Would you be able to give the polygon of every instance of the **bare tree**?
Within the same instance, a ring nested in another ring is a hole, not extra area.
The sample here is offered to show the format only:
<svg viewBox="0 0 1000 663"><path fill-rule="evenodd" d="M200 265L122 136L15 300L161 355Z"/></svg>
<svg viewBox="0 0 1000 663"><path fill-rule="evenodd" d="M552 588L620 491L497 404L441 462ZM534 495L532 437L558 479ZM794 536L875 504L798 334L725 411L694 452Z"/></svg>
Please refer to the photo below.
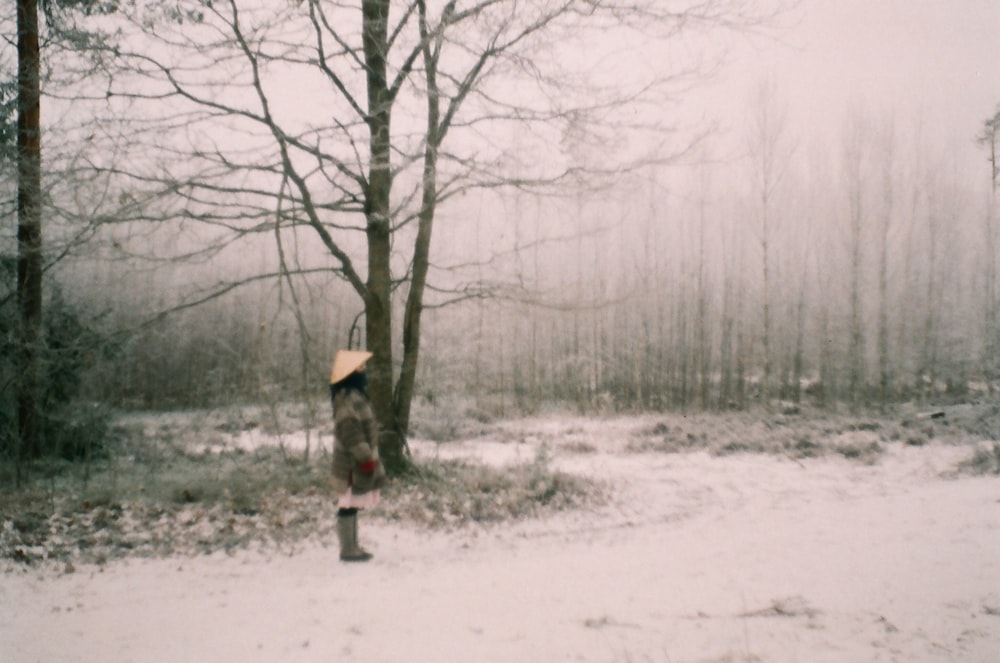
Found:
<svg viewBox="0 0 1000 663"><path fill-rule="evenodd" d="M994 227L995 219L997 183L1000 176L1000 166L997 159L997 135L1000 130L1000 106L992 116L984 121L982 130L976 138L977 143L985 147L988 152L987 158L990 166L990 178L991 184L990 197L984 223L985 265L984 275L985 287L984 325L985 335L983 346L984 350L984 363L988 388L992 394L994 380L998 371L997 353L1000 348L1000 303L997 292L997 247L996 231Z"/></svg>
<svg viewBox="0 0 1000 663"><path fill-rule="evenodd" d="M72 20L79 11L101 16L113 8L92 0L55 0L40 3L35 0L17 0L13 17L4 12L0 17L5 23L13 18L16 31L16 76L14 85L0 84L0 158L16 162L16 197L16 245L16 275L11 289L17 304L13 378L14 419L13 434L0 435L0 450L18 458L37 458L46 452L45 435L46 414L43 404L58 357L52 357L46 339L43 275L91 235L86 227L60 227L59 221L76 220L76 200L62 196L79 184L71 162L57 144L52 161L59 165L50 171L42 170L42 130L65 139L69 131L57 131L54 121L43 127L41 114L43 85L54 99L69 86L71 79L86 75L91 64L84 54L85 48L97 35L76 28ZM16 114L16 131L8 131L7 116ZM53 239L43 242L43 217L47 232ZM7 304L8 295L0 296L0 306ZM61 67L53 67L50 60L60 60ZM79 156L79 145L69 149ZM12 385L4 384L0 394Z"/></svg>
<svg viewBox="0 0 1000 663"><path fill-rule="evenodd" d="M927 207L924 217L927 232L926 243L924 286L922 296L923 307L922 334L920 346L918 377L922 382L922 395L925 400L932 397L937 386L941 345L940 341L941 333L940 299L944 297L944 288L939 273L942 250L942 233L947 212L943 200L944 195L938 173L929 173L925 175L925 189L927 193Z"/></svg>
<svg viewBox="0 0 1000 663"><path fill-rule="evenodd" d="M188 136L187 146L152 137L141 148L173 156L173 163L121 170L136 183L169 184L173 198L168 212L248 235L266 232L274 218L287 233L313 232L326 254L315 258L347 281L364 305L367 348L376 354L370 366L370 394L384 432L383 455L389 467L401 465L419 356L422 312L431 268L431 239L438 207L471 188L519 187L540 190L618 171L622 164L583 165L553 151L555 159L545 162L528 156L568 134L613 139L618 131L660 130L663 118L625 122L614 115L621 108L659 107L666 84L679 80L677 72L653 72L644 79L602 88L577 75L564 77L554 68L567 62L560 50L565 40L612 31L641 32L655 40L671 38L683 27L746 26L762 19L737 0L664 8L657 2L627 3L563 0L526 4L508 0L391 3L385 0L330 4L312 0L279 8L242 2L206 3L183 0L168 7L153 3L138 6L129 16L131 31L113 54L119 68L108 83L107 97L143 104L143 113L157 113L160 135ZM504 128L533 138L519 155L485 136ZM402 357L395 362L394 298L403 299ZM652 152L629 157L640 162L661 158L665 148L655 141ZM300 99L308 91L309 105L289 103L288 94ZM305 88L289 88L285 82L296 76Z"/></svg>
<svg viewBox="0 0 1000 663"><path fill-rule="evenodd" d="M712 377L712 369L711 332L709 322L710 290L706 245L707 226L708 222L706 207L710 182L706 171L702 168L699 174L699 183L697 245L697 274L696 285L697 319L695 330L695 335L697 346L697 361L699 377L699 402L702 409L709 409Z"/></svg>
<svg viewBox="0 0 1000 663"><path fill-rule="evenodd" d="M999 105L993 116L987 119L983 123L983 128L976 138L977 143L985 147L988 152L988 161L990 165L990 174L992 186L992 191L996 191L998 178L1000 178L1000 165L998 165L997 152L997 135L1000 130L1000 107Z"/></svg>
<svg viewBox="0 0 1000 663"><path fill-rule="evenodd" d="M784 110L776 107L774 82L766 81L759 85L756 92L755 111L749 142L751 166L753 173L753 189L757 199L759 227L757 238L761 249L762 297L762 330L763 357L762 399L766 406L770 402L773 373L772 269L773 235L775 231L775 197L785 173L790 164L793 147L787 144L786 131L786 114Z"/></svg>
<svg viewBox="0 0 1000 663"><path fill-rule="evenodd" d="M889 339L889 309L890 305L889 288L889 273L890 237L894 208L894 182L895 138L891 128L883 126L880 137L879 167L880 171L880 198L882 202L877 221L878 275L878 321L877 326L878 342L877 346L879 382L879 402L883 412L887 407L890 399L892 384Z"/></svg>
<svg viewBox="0 0 1000 663"><path fill-rule="evenodd" d="M856 113L849 118L844 139L844 176L847 198L847 243L849 268L849 337L847 354L848 368L848 398L852 408L856 409L860 404L865 383L865 351L862 291L864 287L863 279L865 231L868 214L866 203L868 173L871 158L870 151L871 130L860 114Z"/></svg>

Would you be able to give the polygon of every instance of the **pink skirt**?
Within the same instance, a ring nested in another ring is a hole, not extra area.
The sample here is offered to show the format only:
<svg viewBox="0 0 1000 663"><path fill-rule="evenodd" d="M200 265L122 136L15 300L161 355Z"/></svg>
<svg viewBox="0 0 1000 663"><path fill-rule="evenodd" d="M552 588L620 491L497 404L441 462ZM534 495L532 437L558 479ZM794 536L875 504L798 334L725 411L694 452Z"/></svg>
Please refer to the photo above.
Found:
<svg viewBox="0 0 1000 663"><path fill-rule="evenodd" d="M376 489L363 494L355 495L350 487L338 498L338 507L345 509L355 508L360 509L371 508L377 505L380 500L380 491Z"/></svg>

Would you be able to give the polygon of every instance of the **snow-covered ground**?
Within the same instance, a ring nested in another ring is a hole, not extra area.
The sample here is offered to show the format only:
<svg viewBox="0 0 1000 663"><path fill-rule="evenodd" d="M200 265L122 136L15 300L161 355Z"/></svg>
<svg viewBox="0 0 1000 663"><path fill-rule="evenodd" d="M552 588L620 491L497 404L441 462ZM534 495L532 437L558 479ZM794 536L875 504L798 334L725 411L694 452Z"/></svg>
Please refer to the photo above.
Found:
<svg viewBox="0 0 1000 663"><path fill-rule="evenodd" d="M0 662L345 661L408 663L453 661L734 662L1000 662L1000 478L957 476L952 470L972 453L967 445L889 443L871 464L837 455L801 459L765 454L664 453L627 447L623 440L650 421L582 419L512 423L494 437L446 444L417 441L412 445L417 456L469 456L491 463L533 459L543 443L557 469L601 479L611 499L605 505L512 524L430 531L361 515L361 539L377 556L367 565L340 564L334 540L282 552L124 560L64 573L54 565L11 570L0 577Z"/></svg>

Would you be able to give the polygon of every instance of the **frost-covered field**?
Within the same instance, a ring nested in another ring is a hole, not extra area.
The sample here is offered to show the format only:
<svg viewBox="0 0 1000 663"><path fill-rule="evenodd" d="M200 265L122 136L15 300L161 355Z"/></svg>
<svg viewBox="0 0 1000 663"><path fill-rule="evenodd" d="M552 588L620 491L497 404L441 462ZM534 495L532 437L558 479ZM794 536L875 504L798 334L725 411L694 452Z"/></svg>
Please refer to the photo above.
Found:
<svg viewBox="0 0 1000 663"><path fill-rule="evenodd" d="M4 661L461 661L815 661L995 662L1000 660L1000 483L987 419L962 426L978 414L955 409L942 420L844 420L790 416L656 416L601 418L551 416L490 424L481 434L449 442L411 441L417 458L463 458L503 467L547 457L553 469L594 480L604 498L576 508L500 522L428 527L423 520L364 514L361 521L361 539L377 556L367 565L341 565L331 533L297 543L218 552L117 559L103 564L5 563L0 583L0 659ZM273 436L234 434L230 442L251 447L275 443ZM285 434L281 442L294 451L304 437Z"/></svg>

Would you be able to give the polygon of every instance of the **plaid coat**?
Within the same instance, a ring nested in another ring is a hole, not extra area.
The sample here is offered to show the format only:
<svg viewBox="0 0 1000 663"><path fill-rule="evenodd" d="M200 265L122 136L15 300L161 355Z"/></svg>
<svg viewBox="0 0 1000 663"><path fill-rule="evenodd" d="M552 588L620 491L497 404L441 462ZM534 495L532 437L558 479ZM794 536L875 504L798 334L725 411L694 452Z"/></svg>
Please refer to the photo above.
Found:
<svg viewBox="0 0 1000 663"><path fill-rule="evenodd" d="M342 389L334 396L333 403L334 416L333 489L337 495L342 495L350 485L353 494L360 495L380 487L385 477L385 471L378 457L378 426L370 402L364 394L354 389ZM374 471L364 471L373 465Z"/></svg>

